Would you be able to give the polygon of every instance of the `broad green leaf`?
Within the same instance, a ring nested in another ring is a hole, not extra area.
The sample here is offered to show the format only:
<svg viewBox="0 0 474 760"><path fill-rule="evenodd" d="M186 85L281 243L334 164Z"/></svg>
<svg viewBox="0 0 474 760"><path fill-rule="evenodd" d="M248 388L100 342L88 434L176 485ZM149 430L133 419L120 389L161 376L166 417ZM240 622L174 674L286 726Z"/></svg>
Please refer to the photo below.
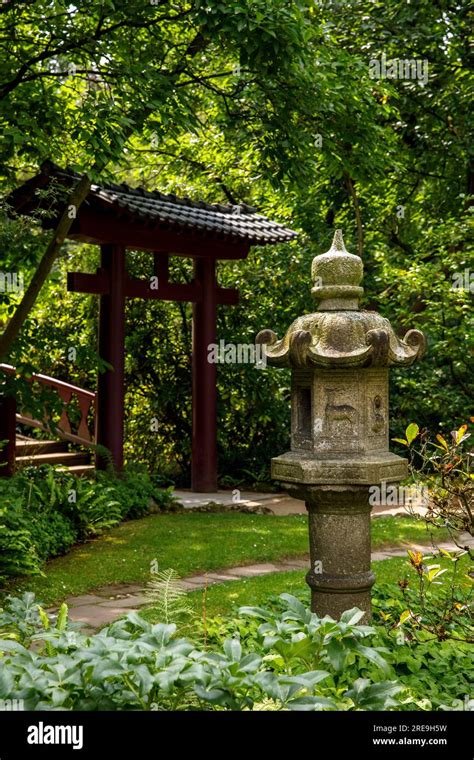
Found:
<svg viewBox="0 0 474 760"><path fill-rule="evenodd" d="M415 423L411 423L406 429L405 433L408 444L409 445L415 440L419 433L419 426Z"/></svg>
<svg viewBox="0 0 474 760"><path fill-rule="evenodd" d="M411 616L411 614L410 610L406 610L400 615L399 622L401 624L402 624L406 622Z"/></svg>

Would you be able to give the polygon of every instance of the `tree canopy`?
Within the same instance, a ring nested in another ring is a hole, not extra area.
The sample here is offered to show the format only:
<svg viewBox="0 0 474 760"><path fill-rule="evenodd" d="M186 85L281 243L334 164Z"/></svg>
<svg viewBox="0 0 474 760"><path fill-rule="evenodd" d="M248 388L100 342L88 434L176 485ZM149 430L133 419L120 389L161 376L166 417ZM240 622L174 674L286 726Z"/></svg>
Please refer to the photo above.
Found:
<svg viewBox="0 0 474 760"><path fill-rule="evenodd" d="M365 265L365 307L378 309L401 330L418 327L428 334L429 352L425 361L408 373L393 373L392 396L394 431L401 432L410 420L434 428L461 423L473 396L472 348L474 332L469 228L474 176L469 108L472 97L472 55L469 48L469 5L464 2L420 0L416 3L361 0L356 2L261 0L167 2L100 0L77 3L35 1L0 5L0 186L5 197L47 158L85 174L218 202L245 203L301 232L296 242L273 249L255 249L247 261L220 265L220 283L241 289L241 306L219 308L219 336L230 342L252 342L258 330L268 326L281 334L293 318L311 310L310 269L312 256L327 249L335 226L343 228L348 250L359 251ZM189 461L190 397L190 305L131 301L128 306L128 450L155 468L173 461L172 474L185 478ZM65 293L65 271L95 265L97 250L66 242L10 354L10 361L92 387L98 363L95 347L96 307L95 299ZM258 478L269 458L283 450L289 430L287 373L225 365L219 368L221 471L231 480L249 473ZM3 207L0 230L3 271L23 271L29 283L50 239L34 221L9 218ZM374 62L416 62L423 75L394 77L374 74ZM19 295L0 292L0 319L5 326L17 308ZM190 278L189 261L173 262L173 277ZM146 257L138 252L129 262L136 274L146 270ZM159 444L148 428L151 415L160 418ZM67 361L67 346L77 346L77 363ZM463 287L452 286L467 269Z"/></svg>

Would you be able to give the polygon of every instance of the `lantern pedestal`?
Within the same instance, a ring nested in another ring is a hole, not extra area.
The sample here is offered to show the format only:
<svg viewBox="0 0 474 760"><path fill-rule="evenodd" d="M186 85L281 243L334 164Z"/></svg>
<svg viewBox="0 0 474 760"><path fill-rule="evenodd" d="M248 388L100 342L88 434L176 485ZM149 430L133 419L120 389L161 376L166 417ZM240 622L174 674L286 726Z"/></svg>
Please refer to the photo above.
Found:
<svg viewBox="0 0 474 760"><path fill-rule="evenodd" d="M284 484L290 495L304 500L308 511L310 556L310 569L306 576L306 580L311 589L311 609L322 617L326 615L337 618L346 610L355 607L365 611L369 618L371 609L370 598L371 588L376 579L371 569L370 515L372 507L369 502L370 495L368 487L346 486L295 487L289 484Z"/></svg>

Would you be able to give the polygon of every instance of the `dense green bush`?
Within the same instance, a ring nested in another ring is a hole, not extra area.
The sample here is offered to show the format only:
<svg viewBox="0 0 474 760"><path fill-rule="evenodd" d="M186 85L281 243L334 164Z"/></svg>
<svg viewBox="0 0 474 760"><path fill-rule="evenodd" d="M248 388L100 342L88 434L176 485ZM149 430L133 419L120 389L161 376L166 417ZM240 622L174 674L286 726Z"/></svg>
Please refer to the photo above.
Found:
<svg viewBox="0 0 474 760"><path fill-rule="evenodd" d="M0 698L24 700L25 709L118 710L218 709L364 710L400 708L402 687L393 680L386 680L390 669L378 648L370 645L375 632L372 627L357 625L363 613L357 610L346 611L339 623L328 618L320 619L290 595L282 595L279 617L264 609L242 609L242 615L263 618L267 621L259 629L257 646L250 652L238 638L228 638L219 647L207 648L196 641L177 637L175 624L151 624L136 614L131 614L93 636L86 636L68 628L64 605L55 624L36 604L32 594L25 594L22 599L9 599L0 617L0 646L2 671ZM356 660L358 664L349 671L356 676L352 683L347 676L347 663Z"/></svg>
<svg viewBox="0 0 474 760"><path fill-rule="evenodd" d="M32 538L31 533L26 529L16 529L9 526L10 519L6 514L6 510L0 508L0 582L7 577L11 576L32 574L38 571L39 563L39 559Z"/></svg>
<svg viewBox="0 0 474 760"><path fill-rule="evenodd" d="M108 710L349 710L470 709L468 685L474 670L472 658L455 647L426 644L414 651L408 646L397 646L391 636L381 628L359 624L363 613L356 609L345 612L339 622L313 614L295 597L285 594L263 608L242 608L236 618L210 622L207 639L178 637L175 624L151 624L134 612L90 637L77 631L77 624L68 623L65 604L57 617L46 614L29 592L18 598L9 597L0 613L0 698L24 700L25 709Z"/></svg>
<svg viewBox="0 0 474 760"><path fill-rule="evenodd" d="M474 680L474 652L469 644L450 641L438 642L425 633L423 640L416 640L394 623L403 607L401 590L388 583L383 589L379 589L375 603L373 628L376 632L370 642L376 654L382 652L391 678L408 690L402 700L406 709L434 710L459 709L474 709L472 698L472 684ZM300 644L297 639L301 632L282 629L281 620L285 607L280 598L270 597L263 614L271 626L263 631L258 617L218 617L206 619L204 627L201 623L198 628L211 648L222 646L224 641L230 637L239 639L246 650L259 649L262 632L272 637L277 630L278 641L267 640L267 644L278 651L278 656L272 655L272 664L275 669L293 667L300 658L302 664L308 652L308 642ZM339 665L337 687L347 686L360 677L376 679L368 662L366 666L348 646L344 652L337 640L330 643L326 640L326 652L323 645L320 650L325 668ZM383 625L382 607L395 613L391 620L391 625ZM321 640L316 637L312 641L319 647ZM306 665L311 668L311 661L306 661Z"/></svg>
<svg viewBox="0 0 474 760"><path fill-rule="evenodd" d="M27 523L29 532L37 553L40 560L44 561L50 558L64 554L78 539L78 533L73 523L64 515L57 511L50 511L47 515L41 514L35 515L28 512L23 521Z"/></svg>
<svg viewBox="0 0 474 760"><path fill-rule="evenodd" d="M160 497L158 490L144 468L129 466L124 471L122 477L113 479L112 490L118 503L121 518L135 519L143 516L149 512L151 498L157 501ZM101 472L96 473L97 482L110 490L111 484L110 474Z"/></svg>
<svg viewBox="0 0 474 760"><path fill-rule="evenodd" d="M440 642L431 640L423 642L411 642L405 639L403 643L397 644L396 636L391 636L391 651L393 667L399 682L407 687L416 695L419 706L428 710L474 709L473 683L474 679L474 654L470 645L449 641Z"/></svg>
<svg viewBox="0 0 474 760"><path fill-rule="evenodd" d="M148 513L153 499L163 509L174 501L170 490L161 490L156 487L146 473L137 469L125 471L123 477L119 478L110 473L97 473L97 479L91 481L75 477L69 472L56 469L48 465L23 468L12 479L0 478L0 581L12 576L41 572L41 563L47 559L67 552L73 544L89 539L118 524L121 520L140 517Z"/></svg>

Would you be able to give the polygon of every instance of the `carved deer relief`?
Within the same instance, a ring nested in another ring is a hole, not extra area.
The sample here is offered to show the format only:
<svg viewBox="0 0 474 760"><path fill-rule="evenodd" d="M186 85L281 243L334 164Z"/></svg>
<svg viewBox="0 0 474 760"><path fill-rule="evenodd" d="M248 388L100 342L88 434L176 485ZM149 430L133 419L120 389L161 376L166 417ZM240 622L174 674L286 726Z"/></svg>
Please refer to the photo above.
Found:
<svg viewBox="0 0 474 760"><path fill-rule="evenodd" d="M342 389L334 388L325 388L325 392L327 397L327 401L325 407L325 420L330 434L349 435L354 433L357 420L357 412L356 408L348 404L340 404L336 403L336 394L340 393Z"/></svg>

